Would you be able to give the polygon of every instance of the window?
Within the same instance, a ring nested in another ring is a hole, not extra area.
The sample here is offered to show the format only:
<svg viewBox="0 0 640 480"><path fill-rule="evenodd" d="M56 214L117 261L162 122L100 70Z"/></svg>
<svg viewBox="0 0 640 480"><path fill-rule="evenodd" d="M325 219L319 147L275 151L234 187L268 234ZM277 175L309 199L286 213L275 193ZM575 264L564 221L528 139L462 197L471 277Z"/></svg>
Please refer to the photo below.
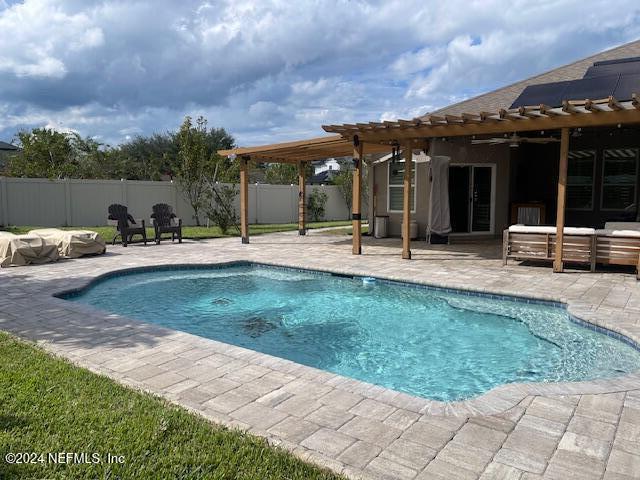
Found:
<svg viewBox="0 0 640 480"><path fill-rule="evenodd" d="M593 210L593 200L595 164L595 160L596 156L595 151L589 150L583 151L569 151L568 162L567 195L567 209L578 210Z"/></svg>
<svg viewBox="0 0 640 480"><path fill-rule="evenodd" d="M403 192L404 160L401 161L397 162L388 161L388 212L403 212ZM415 188L415 171L416 165L414 160L411 181L411 189L412 191L410 197L412 214L415 211L415 197L416 193Z"/></svg>
<svg viewBox="0 0 640 480"><path fill-rule="evenodd" d="M604 150L603 161L603 172L601 208L604 210L617 210L622 211L634 208L636 201L636 192L638 165L638 149L624 149L612 149Z"/></svg>

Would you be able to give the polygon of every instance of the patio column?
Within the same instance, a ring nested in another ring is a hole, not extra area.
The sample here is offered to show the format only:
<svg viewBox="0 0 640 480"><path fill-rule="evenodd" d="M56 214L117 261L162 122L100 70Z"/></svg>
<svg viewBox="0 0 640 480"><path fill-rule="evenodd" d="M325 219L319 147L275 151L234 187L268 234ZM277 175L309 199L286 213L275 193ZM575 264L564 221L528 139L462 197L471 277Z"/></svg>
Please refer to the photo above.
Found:
<svg viewBox="0 0 640 480"><path fill-rule="evenodd" d="M413 165L412 159L413 151L411 142L402 146L403 153L405 160L404 164L403 191L403 209L402 232L402 259L411 259L411 254L410 245L411 241L410 236L411 212L411 197L412 193L411 188L412 171Z"/></svg>
<svg viewBox="0 0 640 480"><path fill-rule="evenodd" d="M556 235L555 256L553 266L553 272L563 272L563 237L565 222L565 214L566 192L568 163L569 143L569 128L562 128L561 132L560 155L558 185L557 206Z"/></svg>
<svg viewBox="0 0 640 480"><path fill-rule="evenodd" d="M306 210L306 205L305 201L306 195L306 185L305 172L306 162L298 161L298 184L299 188L298 215L298 225L299 235L306 235L306 226L305 222Z"/></svg>
<svg viewBox="0 0 640 480"><path fill-rule="evenodd" d="M244 156L240 158L240 209L241 231L242 244L249 244L248 211L248 167L249 157Z"/></svg>
<svg viewBox="0 0 640 480"><path fill-rule="evenodd" d="M361 192L362 172L363 150L363 143L359 141L358 137L354 136L353 142L354 146L353 159L354 164L353 177L352 200L352 253L355 255L361 255Z"/></svg>

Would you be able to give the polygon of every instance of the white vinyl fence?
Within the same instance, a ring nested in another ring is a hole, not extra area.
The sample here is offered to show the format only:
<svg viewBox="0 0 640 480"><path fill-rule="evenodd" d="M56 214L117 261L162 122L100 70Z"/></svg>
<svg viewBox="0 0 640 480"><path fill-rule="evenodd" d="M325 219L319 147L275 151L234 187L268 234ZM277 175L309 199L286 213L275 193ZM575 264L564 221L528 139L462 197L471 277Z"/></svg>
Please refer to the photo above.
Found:
<svg viewBox="0 0 640 480"><path fill-rule="evenodd" d="M176 213L187 226L195 224L192 209L184 198L178 184L174 182L99 180L55 180L0 177L0 225L59 226L98 226L106 224L108 206L113 203L120 203L128 206L130 213L136 218L150 218L152 204L165 203L172 205ZM281 185L249 184L249 223L296 223L298 214L298 186ZM307 198L315 188L322 190L328 195L324 220L345 220L349 218L349 213L343 197L337 186L313 186L307 185ZM239 198L236 198L236 211L239 216ZM201 215L201 224L207 220Z"/></svg>

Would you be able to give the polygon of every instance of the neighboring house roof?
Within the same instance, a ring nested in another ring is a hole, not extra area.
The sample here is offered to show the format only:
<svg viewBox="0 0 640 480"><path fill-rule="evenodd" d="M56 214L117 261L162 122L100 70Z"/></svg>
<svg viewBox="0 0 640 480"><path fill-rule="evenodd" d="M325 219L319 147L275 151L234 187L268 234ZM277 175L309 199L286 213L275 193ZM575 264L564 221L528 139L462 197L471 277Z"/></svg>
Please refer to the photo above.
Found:
<svg viewBox="0 0 640 480"><path fill-rule="evenodd" d="M429 113L439 115L459 115L463 113L469 113L476 114L482 111L496 112L501 108L507 108L511 105L527 86L553 82L581 79L594 62L640 56L640 39L609 50L593 55L577 61L501 88L443 108Z"/></svg>
<svg viewBox="0 0 640 480"><path fill-rule="evenodd" d="M335 175L336 171L326 170L311 177L309 181L310 184L315 184L330 183Z"/></svg>
<svg viewBox="0 0 640 480"><path fill-rule="evenodd" d="M0 141L0 151L15 151L20 149L16 146L2 141Z"/></svg>

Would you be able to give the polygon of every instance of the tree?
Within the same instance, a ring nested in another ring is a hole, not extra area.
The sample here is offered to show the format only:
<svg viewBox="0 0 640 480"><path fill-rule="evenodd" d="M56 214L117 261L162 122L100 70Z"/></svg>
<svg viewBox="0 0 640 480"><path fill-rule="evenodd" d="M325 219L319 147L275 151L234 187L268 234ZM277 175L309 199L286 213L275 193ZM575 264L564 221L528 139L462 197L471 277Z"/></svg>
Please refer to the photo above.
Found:
<svg viewBox="0 0 640 480"><path fill-rule="evenodd" d="M350 214L352 210L353 198L353 164L351 160L339 160L340 169L333 179L333 184L338 187L345 201ZM365 163L363 161L361 188L362 200L365 205L368 200L368 183L367 179L369 172Z"/></svg>
<svg viewBox="0 0 640 480"><path fill-rule="evenodd" d="M328 195L326 192L322 191L315 187L308 199L307 204L307 208L312 221L317 222L322 220L325 215L326 205L328 199Z"/></svg>
<svg viewBox="0 0 640 480"><path fill-rule="evenodd" d="M298 183L298 168L297 164L287 163L272 163L267 166L265 179L267 183L289 185ZM310 162L306 162L305 171L305 178L309 179L313 172L313 167Z"/></svg>
<svg viewBox="0 0 640 480"><path fill-rule="evenodd" d="M349 214L351 213L353 200L353 168L349 161L339 160L340 169L337 174L333 178L333 184L337 186L345 201Z"/></svg>
<svg viewBox="0 0 640 480"><path fill-rule="evenodd" d="M191 117L187 116L177 134L178 151L177 176L186 198L194 211L194 217L198 226L200 225L199 214L206 202L211 201L211 189L215 188L216 182L237 182L239 178L239 162L224 158L217 154L217 150L233 148L235 139L223 129L207 129L207 120L203 117L198 117L194 126Z"/></svg>
<svg viewBox="0 0 640 480"><path fill-rule="evenodd" d="M137 136L128 142L119 146L115 155L121 178L145 180L159 180L165 175L173 177L178 169L179 143L176 133L167 132L162 134L156 132L150 136Z"/></svg>
<svg viewBox="0 0 640 480"><path fill-rule="evenodd" d="M219 227L222 234L226 234L229 228L233 225L237 225L238 219L233 203L238 192L237 188L233 185L217 185L212 187L211 192L210 200L205 207L205 214L215 225Z"/></svg>
<svg viewBox="0 0 640 480"><path fill-rule="evenodd" d="M60 132L45 128L36 128L31 131L22 131L16 134L22 149L18 154L13 155L9 164L8 173L13 176L44 178L113 178L113 172L108 162L109 152L102 144L89 137L84 138L76 132Z"/></svg>
<svg viewBox="0 0 640 480"><path fill-rule="evenodd" d="M69 137L72 149L73 160L76 165L75 177L80 178L100 179L101 178L112 178L112 172L105 160L107 155L104 149L102 149L103 145L89 137L83 138L77 133L71 133Z"/></svg>
<svg viewBox="0 0 640 480"><path fill-rule="evenodd" d="M35 128L31 132L22 131L17 134L21 151L11 159L9 166L9 172L12 176L29 177L62 178L76 176L79 167L74 161L72 145L69 134L45 128Z"/></svg>

